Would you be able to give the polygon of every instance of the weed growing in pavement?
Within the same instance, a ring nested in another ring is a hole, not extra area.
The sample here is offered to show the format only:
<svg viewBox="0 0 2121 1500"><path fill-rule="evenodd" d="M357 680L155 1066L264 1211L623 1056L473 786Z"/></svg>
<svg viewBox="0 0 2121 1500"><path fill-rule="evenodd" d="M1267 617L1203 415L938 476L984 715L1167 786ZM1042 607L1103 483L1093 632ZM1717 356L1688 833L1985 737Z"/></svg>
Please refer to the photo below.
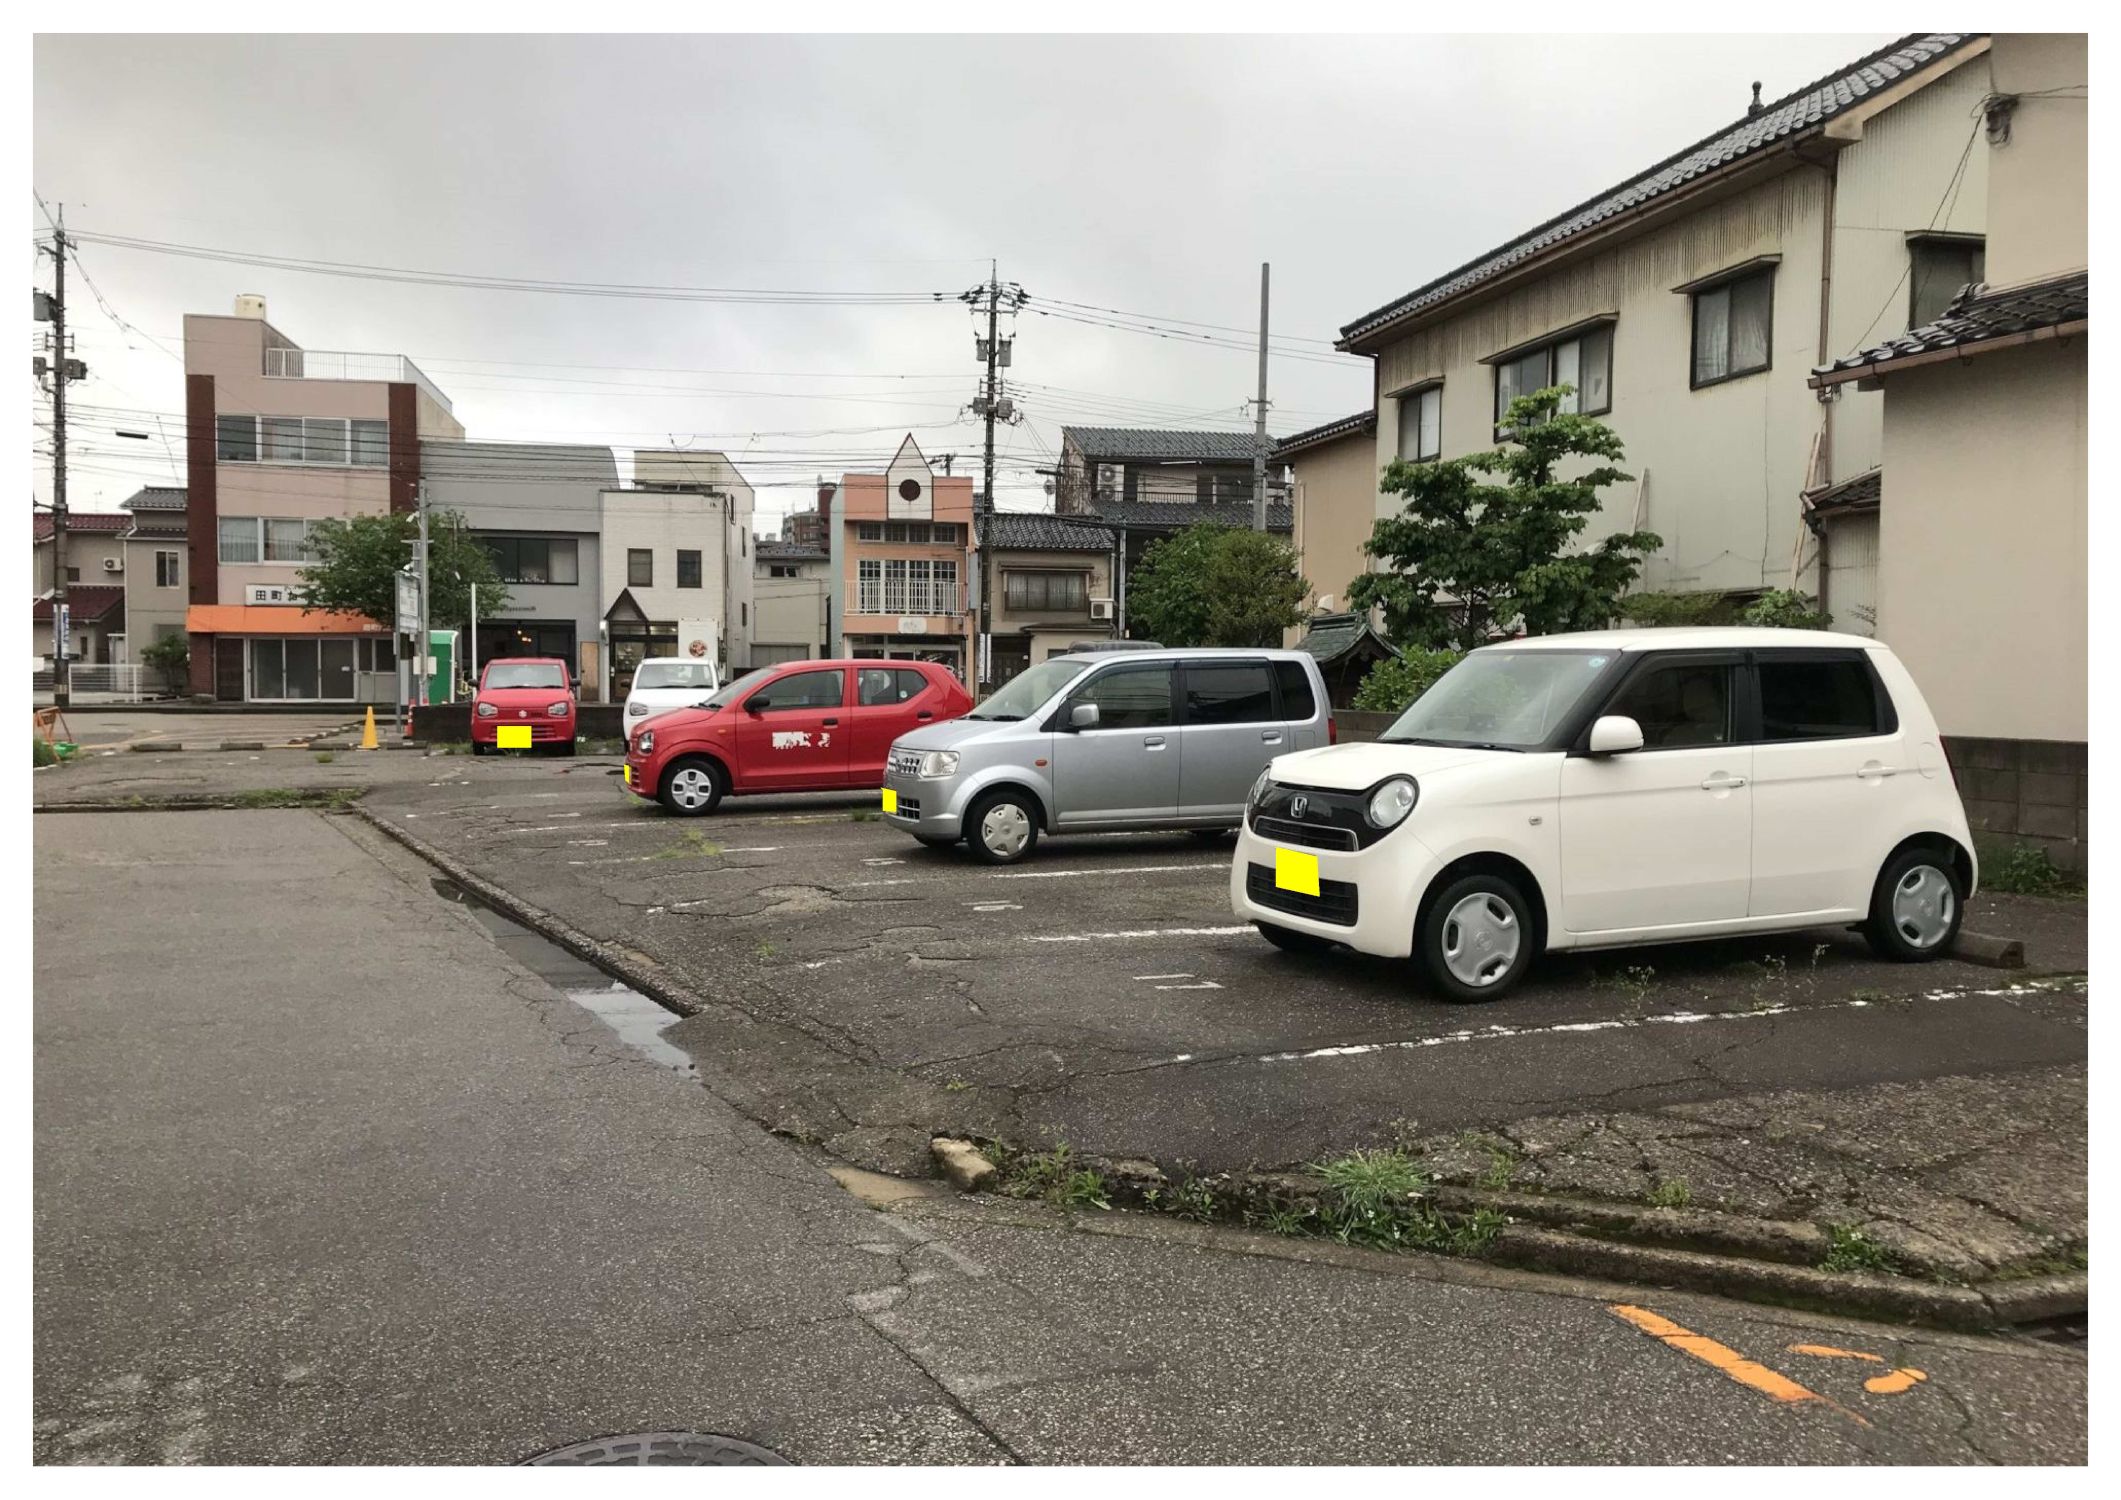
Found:
<svg viewBox="0 0 2121 1500"><path fill-rule="evenodd" d="M1853 1225L1829 1225L1827 1229L1830 1246L1819 1268L1830 1271L1902 1274L1902 1269L1889 1249Z"/></svg>
<svg viewBox="0 0 2121 1500"><path fill-rule="evenodd" d="M1865 987L1850 991L1846 998L1852 1001L1867 1003L1877 1003L1887 1001L1893 998L1888 992L1882 989Z"/></svg>
<svg viewBox="0 0 2121 1500"><path fill-rule="evenodd" d="M697 830L690 830L681 835L676 842L649 857L657 860L699 857L718 857L723 853L723 847Z"/></svg>
<svg viewBox="0 0 2121 1500"><path fill-rule="evenodd" d="M2046 849L2037 845L2017 843L1983 854L1980 874L1982 887L1987 891L2026 895L2054 895L2073 891L2076 883L2054 864Z"/></svg>
<svg viewBox="0 0 2121 1500"><path fill-rule="evenodd" d="M335 761L335 753L329 750L317 752L314 756L315 762L319 764L329 764Z"/></svg>
<svg viewBox="0 0 2121 1500"><path fill-rule="evenodd" d="M1210 1222L1217 1217L1219 1205L1212 1188L1202 1179L1189 1175L1173 1187L1163 1198L1163 1208L1179 1217L1202 1223Z"/></svg>
<svg viewBox="0 0 2121 1500"><path fill-rule="evenodd" d="M1645 1001L1656 982L1656 972L1652 966L1642 965L1622 969L1617 978L1617 982L1630 1007L1638 1007Z"/></svg>
<svg viewBox="0 0 2121 1500"><path fill-rule="evenodd" d="M755 945L755 954L762 958L772 958L777 951L776 946L770 941L763 940Z"/></svg>
<svg viewBox="0 0 2121 1500"><path fill-rule="evenodd" d="M1459 1136L1460 1145L1485 1151L1489 1159L1489 1165L1475 1179L1475 1186L1492 1191L1500 1191L1509 1188L1522 1162L1511 1145L1476 1131L1466 1131Z"/></svg>
<svg viewBox="0 0 2121 1500"><path fill-rule="evenodd" d="M1680 1178L1660 1179L1648 1194L1647 1200L1652 1206L1664 1208L1685 1208L1691 1203L1691 1190L1686 1181Z"/></svg>
<svg viewBox="0 0 2121 1500"><path fill-rule="evenodd" d="M1393 1146L1404 1151L1412 1151L1420 1143L1421 1137L1417 1121L1400 1116L1388 1123L1388 1136Z"/></svg>
<svg viewBox="0 0 2121 1500"><path fill-rule="evenodd" d="M1419 1165L1402 1150L1357 1151L1313 1166L1326 1188L1316 1207L1270 1214L1269 1223L1279 1231L1321 1235L1343 1243L1390 1249L1415 1249L1458 1255L1477 1255L1491 1243L1506 1221L1503 1215L1489 1208L1454 1217L1422 1201L1427 1182Z"/></svg>
<svg viewBox="0 0 2121 1500"><path fill-rule="evenodd" d="M1832 945L1822 942L1814 945L1811 951L1810 960L1810 968L1816 972L1825 956L1830 952Z"/></svg>
<svg viewBox="0 0 2121 1500"><path fill-rule="evenodd" d="M960 1077L952 1077L943 1084L945 1092L954 1093L963 1092L970 1089L971 1085Z"/></svg>
<svg viewBox="0 0 2121 1500"><path fill-rule="evenodd" d="M1011 1197L1040 1200L1068 1206L1110 1208L1108 1187L1101 1173L1077 1165L1071 1148L1064 1141L1044 1152L1020 1152L998 1144L987 1146L984 1153L996 1166L1001 1178L1001 1191Z"/></svg>
<svg viewBox="0 0 2121 1500"><path fill-rule="evenodd" d="M860 823L879 821L880 815L875 809L857 808L850 811L851 821Z"/></svg>

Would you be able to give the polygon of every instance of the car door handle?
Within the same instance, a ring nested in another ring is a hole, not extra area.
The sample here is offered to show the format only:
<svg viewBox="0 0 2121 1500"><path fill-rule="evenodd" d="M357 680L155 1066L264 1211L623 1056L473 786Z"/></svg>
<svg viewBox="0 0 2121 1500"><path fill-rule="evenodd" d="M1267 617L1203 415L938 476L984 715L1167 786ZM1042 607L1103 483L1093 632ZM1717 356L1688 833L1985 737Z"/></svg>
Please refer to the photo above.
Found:
<svg viewBox="0 0 2121 1500"><path fill-rule="evenodd" d="M826 718L821 721L824 728L837 727L839 720L836 717L832 718Z"/></svg>
<svg viewBox="0 0 2121 1500"><path fill-rule="evenodd" d="M1856 773L1859 778L1867 780L1888 778L1896 774L1896 768L1886 767L1881 765L1873 764L1865 767Z"/></svg>
<svg viewBox="0 0 2121 1500"><path fill-rule="evenodd" d="M933 716L932 711L923 710L916 713L916 719L922 721L932 720Z"/></svg>
<svg viewBox="0 0 2121 1500"><path fill-rule="evenodd" d="M1705 790L1725 790L1743 787L1747 784L1745 778L1718 774L1703 781L1700 785Z"/></svg>
<svg viewBox="0 0 2121 1500"><path fill-rule="evenodd" d="M1166 747L1166 738L1162 736L1145 737L1143 742L1146 748L1153 750L1159 750Z"/></svg>
<svg viewBox="0 0 2121 1500"><path fill-rule="evenodd" d="M1279 731L1262 731L1261 736L1262 743L1277 744L1281 742L1282 736Z"/></svg>

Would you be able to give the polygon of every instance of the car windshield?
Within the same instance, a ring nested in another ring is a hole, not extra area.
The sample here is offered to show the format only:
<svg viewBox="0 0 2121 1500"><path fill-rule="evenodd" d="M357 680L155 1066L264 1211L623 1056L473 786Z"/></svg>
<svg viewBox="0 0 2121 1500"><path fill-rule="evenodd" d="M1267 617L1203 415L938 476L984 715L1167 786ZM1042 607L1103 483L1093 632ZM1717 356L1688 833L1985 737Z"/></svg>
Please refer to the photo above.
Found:
<svg viewBox="0 0 2121 1500"><path fill-rule="evenodd" d="M760 684L772 669L760 668L744 674L727 683L717 692L700 703L698 707L711 710L719 710Z"/></svg>
<svg viewBox="0 0 2121 1500"><path fill-rule="evenodd" d="M1089 669L1090 663L1079 659L1053 658L1019 674L968 714L968 718L999 721L1022 720Z"/></svg>
<svg viewBox="0 0 2121 1500"><path fill-rule="evenodd" d="M705 662L651 661L642 664L635 673L632 686L637 689L680 688L695 688L712 689L714 685L711 666Z"/></svg>
<svg viewBox="0 0 2121 1500"><path fill-rule="evenodd" d="M1544 744L1613 659L1614 652L1550 649L1508 651L1488 648L1471 653L1422 693L1380 738L1380 742L1449 745L1520 751Z"/></svg>
<svg viewBox="0 0 2121 1500"><path fill-rule="evenodd" d="M564 689L568 686L564 666L552 663L495 663L488 667L483 685L487 689L534 689L545 688Z"/></svg>

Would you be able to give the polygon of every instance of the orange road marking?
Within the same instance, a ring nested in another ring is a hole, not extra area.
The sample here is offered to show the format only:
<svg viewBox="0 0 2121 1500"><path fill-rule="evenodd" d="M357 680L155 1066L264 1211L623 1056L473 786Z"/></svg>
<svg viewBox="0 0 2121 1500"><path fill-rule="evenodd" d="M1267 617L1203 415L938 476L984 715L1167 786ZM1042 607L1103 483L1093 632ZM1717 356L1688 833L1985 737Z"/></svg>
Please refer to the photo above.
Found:
<svg viewBox="0 0 2121 1500"><path fill-rule="evenodd" d="M1869 1422L1781 1374L1712 1339L1697 1334L1645 1308L1624 1304L1611 1304L1608 1310L1645 1334L1710 1366L1728 1377L1768 1397L1787 1404L1819 1403L1868 1428Z"/></svg>
<svg viewBox="0 0 2121 1500"><path fill-rule="evenodd" d="M1883 1364L1884 1360L1880 1356L1866 1352L1847 1350L1830 1346L1806 1344L1789 1345L1789 1352L1817 1357L1854 1359Z"/></svg>
<svg viewBox="0 0 2121 1500"><path fill-rule="evenodd" d="M1927 1380L1925 1372L1911 1367L1897 1367L1884 1374L1873 1376L1865 1381L1865 1389L1875 1394L1900 1394ZM1821 1345L1798 1344L1789 1346L1790 1352L1817 1357L1851 1359L1883 1365L1885 1361L1880 1355Z"/></svg>

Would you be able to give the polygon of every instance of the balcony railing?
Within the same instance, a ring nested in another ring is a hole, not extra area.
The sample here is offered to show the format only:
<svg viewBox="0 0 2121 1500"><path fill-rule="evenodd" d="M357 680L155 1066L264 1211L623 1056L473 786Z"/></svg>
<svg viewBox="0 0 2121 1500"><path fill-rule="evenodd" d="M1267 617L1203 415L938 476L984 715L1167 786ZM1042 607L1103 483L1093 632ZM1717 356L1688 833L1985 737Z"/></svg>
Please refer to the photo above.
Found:
<svg viewBox="0 0 2121 1500"><path fill-rule="evenodd" d="M264 374L270 377L411 383L425 391L444 411L453 411L450 401L411 360L399 355L276 347L266 348Z"/></svg>

